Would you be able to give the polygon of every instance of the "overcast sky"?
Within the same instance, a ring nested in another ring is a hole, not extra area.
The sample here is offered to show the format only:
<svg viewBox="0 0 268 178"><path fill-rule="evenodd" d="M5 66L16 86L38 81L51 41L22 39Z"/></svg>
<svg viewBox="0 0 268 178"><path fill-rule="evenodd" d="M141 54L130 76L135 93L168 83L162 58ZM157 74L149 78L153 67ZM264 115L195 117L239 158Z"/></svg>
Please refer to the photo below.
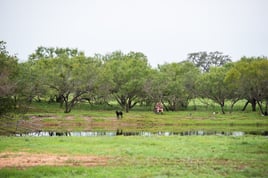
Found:
<svg viewBox="0 0 268 178"><path fill-rule="evenodd" d="M188 53L203 51L219 51L231 56L233 61L240 59L243 56L255 56L268 55L268 0L0 0L0 40L7 42L7 48L11 54L17 54L21 62L27 60L29 54L33 53L38 46L53 47L64 47L77 48L90 56L96 53L104 54L118 50L120 50L125 53L132 51L144 53L148 58L149 62L153 67L166 62L178 62L186 59Z"/></svg>

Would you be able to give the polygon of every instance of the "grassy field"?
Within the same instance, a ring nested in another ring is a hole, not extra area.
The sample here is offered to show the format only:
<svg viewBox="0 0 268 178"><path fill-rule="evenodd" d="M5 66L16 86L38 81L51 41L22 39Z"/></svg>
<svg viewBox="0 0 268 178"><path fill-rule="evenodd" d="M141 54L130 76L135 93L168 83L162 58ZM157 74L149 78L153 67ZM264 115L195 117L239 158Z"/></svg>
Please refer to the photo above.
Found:
<svg viewBox="0 0 268 178"><path fill-rule="evenodd" d="M131 111L128 113L124 113L123 119L117 120L115 113L116 106L105 110L101 108L90 109L88 105L79 105L69 114L63 113L62 107L61 109L58 104L36 103L30 107L29 111L25 116L24 123L28 123L33 126L43 125L39 130L50 131L86 131L112 130L121 129L125 131L151 131L149 132L165 131L180 132L192 130L221 131L246 131L244 132L255 131L262 132L268 130L268 121L267 117L262 116L257 112L246 111L246 112L237 111L230 113L223 114L219 113L214 114L213 110L201 110L193 111L195 110L171 112L166 112L162 115L155 114L151 111L146 111L139 109ZM16 130L17 123L7 128L9 129L23 132L26 131L34 131L35 127L24 129L24 126ZM0 128L4 131L7 127L0 124Z"/></svg>
<svg viewBox="0 0 268 178"><path fill-rule="evenodd" d="M181 137L177 136L165 137L129 137L119 136L117 137L42 137L37 138L33 137L1 137L0 152L3 153L17 152L19 153L23 152L43 154L68 155L93 155L109 158L106 166L93 166L87 167L80 165L78 160L72 166L39 166L27 168L2 168L0 171L0 177L268 177L268 142L267 137L255 136L236 137L216 136L199 136ZM5 157L4 153L1 158Z"/></svg>
<svg viewBox="0 0 268 178"><path fill-rule="evenodd" d="M27 137L0 136L0 177L65 177L181 177L268 177L268 136L247 135L241 136L223 136L219 135L207 136L122 136L110 137L106 136L92 137ZM139 130L154 131L172 131L203 130L252 131L268 131L268 119L257 112L243 112L237 111L225 114L213 114L213 110L166 112L162 115L157 115L150 111L136 110L124 114L123 120L117 120L114 113L115 108L105 109L89 109L82 105L77 107L70 114L64 114L58 106L41 103L32 105L28 113L24 116L23 123L27 125L42 124L42 130L90 130L113 129L118 128L131 131ZM1 119L0 128L3 132L14 128L6 128ZM14 164L7 163L17 160Z"/></svg>

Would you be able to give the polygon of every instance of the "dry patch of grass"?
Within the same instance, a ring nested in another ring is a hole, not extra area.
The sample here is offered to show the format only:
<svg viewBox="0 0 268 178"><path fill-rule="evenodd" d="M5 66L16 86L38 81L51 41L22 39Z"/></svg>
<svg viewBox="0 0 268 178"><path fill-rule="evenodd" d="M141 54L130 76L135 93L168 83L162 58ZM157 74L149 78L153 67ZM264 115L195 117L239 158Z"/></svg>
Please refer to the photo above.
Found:
<svg viewBox="0 0 268 178"><path fill-rule="evenodd" d="M35 154L23 152L2 152L4 153L0 153L0 168L11 167L22 168L38 166L45 166L43 165L50 166L102 166L107 165L107 163L109 159L108 157L98 156L93 156L85 155L87 156L75 155L63 155L43 154L45 153L39 154Z"/></svg>

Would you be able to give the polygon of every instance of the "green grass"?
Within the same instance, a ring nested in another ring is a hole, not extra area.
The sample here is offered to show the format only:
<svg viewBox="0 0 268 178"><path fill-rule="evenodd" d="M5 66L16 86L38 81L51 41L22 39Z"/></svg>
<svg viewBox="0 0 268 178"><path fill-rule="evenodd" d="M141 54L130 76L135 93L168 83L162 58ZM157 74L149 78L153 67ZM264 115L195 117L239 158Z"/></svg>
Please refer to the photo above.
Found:
<svg viewBox="0 0 268 178"><path fill-rule="evenodd" d="M235 137L213 136L198 136L182 137L178 136L164 137L123 137L117 137L43 137L39 138L29 137L0 137L0 152L16 152L45 153L79 155L93 155L106 156L111 158L107 166L87 167L80 166L74 167L62 166L58 167L42 166L21 169L9 168L0 169L0 177L267 177L268 173L268 142L266 137L256 136Z"/></svg>
<svg viewBox="0 0 268 178"><path fill-rule="evenodd" d="M116 120L115 112L113 109L109 110L103 110L99 109L95 110L90 109L88 104L83 103L74 108L71 113L63 113L63 110L55 103L50 104L42 102L40 103L33 103L25 117L27 122L31 122L31 119L27 119L27 117L38 116L42 116L41 125L44 125L42 130L47 131L69 131L100 130L111 130L122 129L125 131L149 131L153 132L160 131L170 131L177 132L193 130L220 131L246 131L244 132L254 131L263 132L268 130L268 117L262 116L257 112L252 112L248 111L244 112L240 111L236 111L232 113L221 114L221 113L214 114L212 110L207 110L166 112L162 115L158 115L150 111L131 110L129 113L124 113L124 116L122 120ZM9 131L18 132L27 132L29 129L20 128L16 130L16 125L17 119L9 120L7 122L14 122L7 127L4 120L2 118L0 125L0 133ZM84 119L86 118L90 118L92 120ZM67 119L71 117L73 119Z"/></svg>
<svg viewBox="0 0 268 178"><path fill-rule="evenodd" d="M92 155L110 157L108 165L92 167L74 166L39 166L21 169L17 168L6 168L0 169L0 177L57 177L61 178L70 177L214 177L268 177L268 138L263 136L258 136L246 135L241 137L227 136L218 136L171 136L167 137L163 136L154 136L150 137L140 136L136 136L126 137L122 136L112 137L10 137L0 136L0 153L11 152L19 152L38 153L62 155ZM116 106L108 108L99 107L93 108L85 104L80 104L73 109L71 113L65 114L58 104L36 103L34 102L26 116L25 122L31 122L30 116L44 116L42 122L45 125L44 130L69 130L80 131L88 129L93 130L113 130L119 128L125 131L183 131L196 130L229 131L268 131L268 118L260 115L259 112L252 112L248 110L244 112L239 111L239 107L243 106L243 102L233 113L221 114L213 114L217 106L207 109L203 106L199 106L197 111L192 110L172 112L166 112L162 115L158 115L149 110L138 108L125 113L122 120L116 120L115 113ZM5 120L1 119L0 130L2 132L14 130L13 124L5 125ZM16 123L19 118L14 118L12 123ZM91 118L91 121L86 120L85 117Z"/></svg>

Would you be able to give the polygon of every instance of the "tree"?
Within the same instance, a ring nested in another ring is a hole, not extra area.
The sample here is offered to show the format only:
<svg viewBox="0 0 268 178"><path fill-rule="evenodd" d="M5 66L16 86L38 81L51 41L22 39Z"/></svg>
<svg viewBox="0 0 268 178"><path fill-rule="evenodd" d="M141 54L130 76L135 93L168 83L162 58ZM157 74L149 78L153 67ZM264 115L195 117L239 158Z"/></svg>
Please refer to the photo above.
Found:
<svg viewBox="0 0 268 178"><path fill-rule="evenodd" d="M267 115L268 92L268 61L267 57L254 57L246 58L248 57L243 57L240 61L236 62L232 68L227 74L226 80L227 80L231 83L235 84L237 89L236 91L240 93L244 99L248 100L247 101L243 109L244 110L249 103L251 103L253 112L254 111L256 111L256 105L258 105L262 114ZM263 108L261 102L265 101L267 105Z"/></svg>
<svg viewBox="0 0 268 178"><path fill-rule="evenodd" d="M228 70L228 68L223 66L224 67L215 67L211 68L209 72L203 74L197 82L197 90L198 92L200 97L204 98L208 98L220 105L222 113L225 114L224 105L225 107L225 100L227 99L228 93L228 85L226 85L224 81L226 73Z"/></svg>
<svg viewBox="0 0 268 178"><path fill-rule="evenodd" d="M29 67L29 69L25 74L27 73L27 77L26 75L25 78L28 78L28 89L27 94L28 92L28 101L32 101L36 96L38 100L40 100L40 96L45 95L50 95L51 101L56 97L56 101L62 104L64 102L62 97L59 93L55 93L55 91L52 91L51 88L46 85L47 75L43 75L45 74L54 75L46 72L52 67L53 69L53 64L51 64L52 60L49 59L64 59L68 60L76 57L83 56L84 56L84 53L76 49L66 48L55 48L51 47L49 48L41 46L35 50L35 52L30 55L29 56L29 60L24 65L25 67Z"/></svg>
<svg viewBox="0 0 268 178"><path fill-rule="evenodd" d="M237 102L243 98L243 94L237 90L238 88L237 83L235 83L230 80L229 81L228 75L229 71L233 68L234 64L235 63L229 63L224 66L228 68L228 72L225 74L224 83L227 89L228 89L227 94L226 100L227 99L231 102L230 113L233 111L234 106Z"/></svg>
<svg viewBox="0 0 268 178"><path fill-rule="evenodd" d="M65 113L69 113L75 104L79 102L84 94L90 93L95 91L97 86L98 74L98 67L99 63L91 58L87 58L83 56L73 58L69 59L57 58L59 59L53 59L51 69L48 74L48 83L49 87L55 90L63 100L65 108Z"/></svg>
<svg viewBox="0 0 268 178"><path fill-rule="evenodd" d="M37 71L42 72L42 75L37 75L37 81L41 81L36 83L41 84L37 87L45 89L46 94L54 96L56 95L60 103L65 107L64 112L69 113L76 104L83 99L83 95L95 92L97 89L97 83L99 76L99 70L102 62L93 58L83 56L85 54L74 49L52 48L38 48L37 52L30 57L29 61L33 63L32 68L35 72ZM45 53L43 54L43 50Z"/></svg>
<svg viewBox="0 0 268 178"><path fill-rule="evenodd" d="M156 103L160 101L164 102L164 89L165 89L167 85L167 81L166 77L164 73L159 71L159 69L151 69L148 74L148 78L147 76L146 79L143 90L145 94L144 99L147 103L148 104Z"/></svg>
<svg viewBox="0 0 268 178"><path fill-rule="evenodd" d="M13 56L9 54L9 53L6 49L6 42L2 41L0 41L0 116L5 114L11 111L15 108L15 102L13 97L15 94L17 86L16 78L18 74L18 61L16 56Z"/></svg>
<svg viewBox="0 0 268 178"><path fill-rule="evenodd" d="M192 99L195 95L194 91L195 85L195 81L199 75L199 71L192 63L185 61L184 62L178 63L165 64L159 67L160 74L162 75L161 80L164 84L162 89L161 88L163 95L162 99L168 103L168 106L165 108L170 110L175 111L181 108L187 108L190 99Z"/></svg>
<svg viewBox="0 0 268 178"><path fill-rule="evenodd" d="M55 48L51 47L49 48L41 46L35 50L35 52L30 55L29 58L30 61L35 60L44 59L59 58L57 57L66 58L71 58L79 56L83 56L85 54L81 51L78 51L78 49L64 48Z"/></svg>
<svg viewBox="0 0 268 178"><path fill-rule="evenodd" d="M123 109L127 112L132 108L140 101L143 94L143 90L142 90L146 80L146 76L147 76L150 69L148 63L147 58L144 54L137 52L131 52L127 54L123 54L121 51L117 51L106 56L105 68L109 72L112 77L112 80L114 84L112 91L112 95Z"/></svg>
<svg viewBox="0 0 268 178"><path fill-rule="evenodd" d="M114 86L113 78L111 72L112 71L107 70L107 69L104 64L105 62L104 56L97 54L92 57L92 60L96 61L98 63L97 66L98 70L96 71L98 76L95 85L96 83L96 90L94 90L94 92L87 93L83 95L83 100L87 100L90 104L105 104L109 105L109 100L111 100L112 99L111 94L112 91L115 85Z"/></svg>
<svg viewBox="0 0 268 178"><path fill-rule="evenodd" d="M22 97L30 103L34 100L38 101L42 101L41 100L40 98L44 97L44 98L48 95L46 95L48 92L48 88L45 84L46 74L47 67L41 65L46 65L40 60L33 60L25 62L19 64L18 86L17 91L18 89L17 95L18 93L17 97Z"/></svg>
<svg viewBox="0 0 268 178"><path fill-rule="evenodd" d="M226 55L222 55L224 54L221 52L216 51L214 52L209 52L211 53L204 52L200 52L192 53L188 54L188 58L187 60L193 63L199 68L200 68L202 72L208 72L212 66L213 67L222 66L227 63L231 62L231 60L230 56Z"/></svg>

